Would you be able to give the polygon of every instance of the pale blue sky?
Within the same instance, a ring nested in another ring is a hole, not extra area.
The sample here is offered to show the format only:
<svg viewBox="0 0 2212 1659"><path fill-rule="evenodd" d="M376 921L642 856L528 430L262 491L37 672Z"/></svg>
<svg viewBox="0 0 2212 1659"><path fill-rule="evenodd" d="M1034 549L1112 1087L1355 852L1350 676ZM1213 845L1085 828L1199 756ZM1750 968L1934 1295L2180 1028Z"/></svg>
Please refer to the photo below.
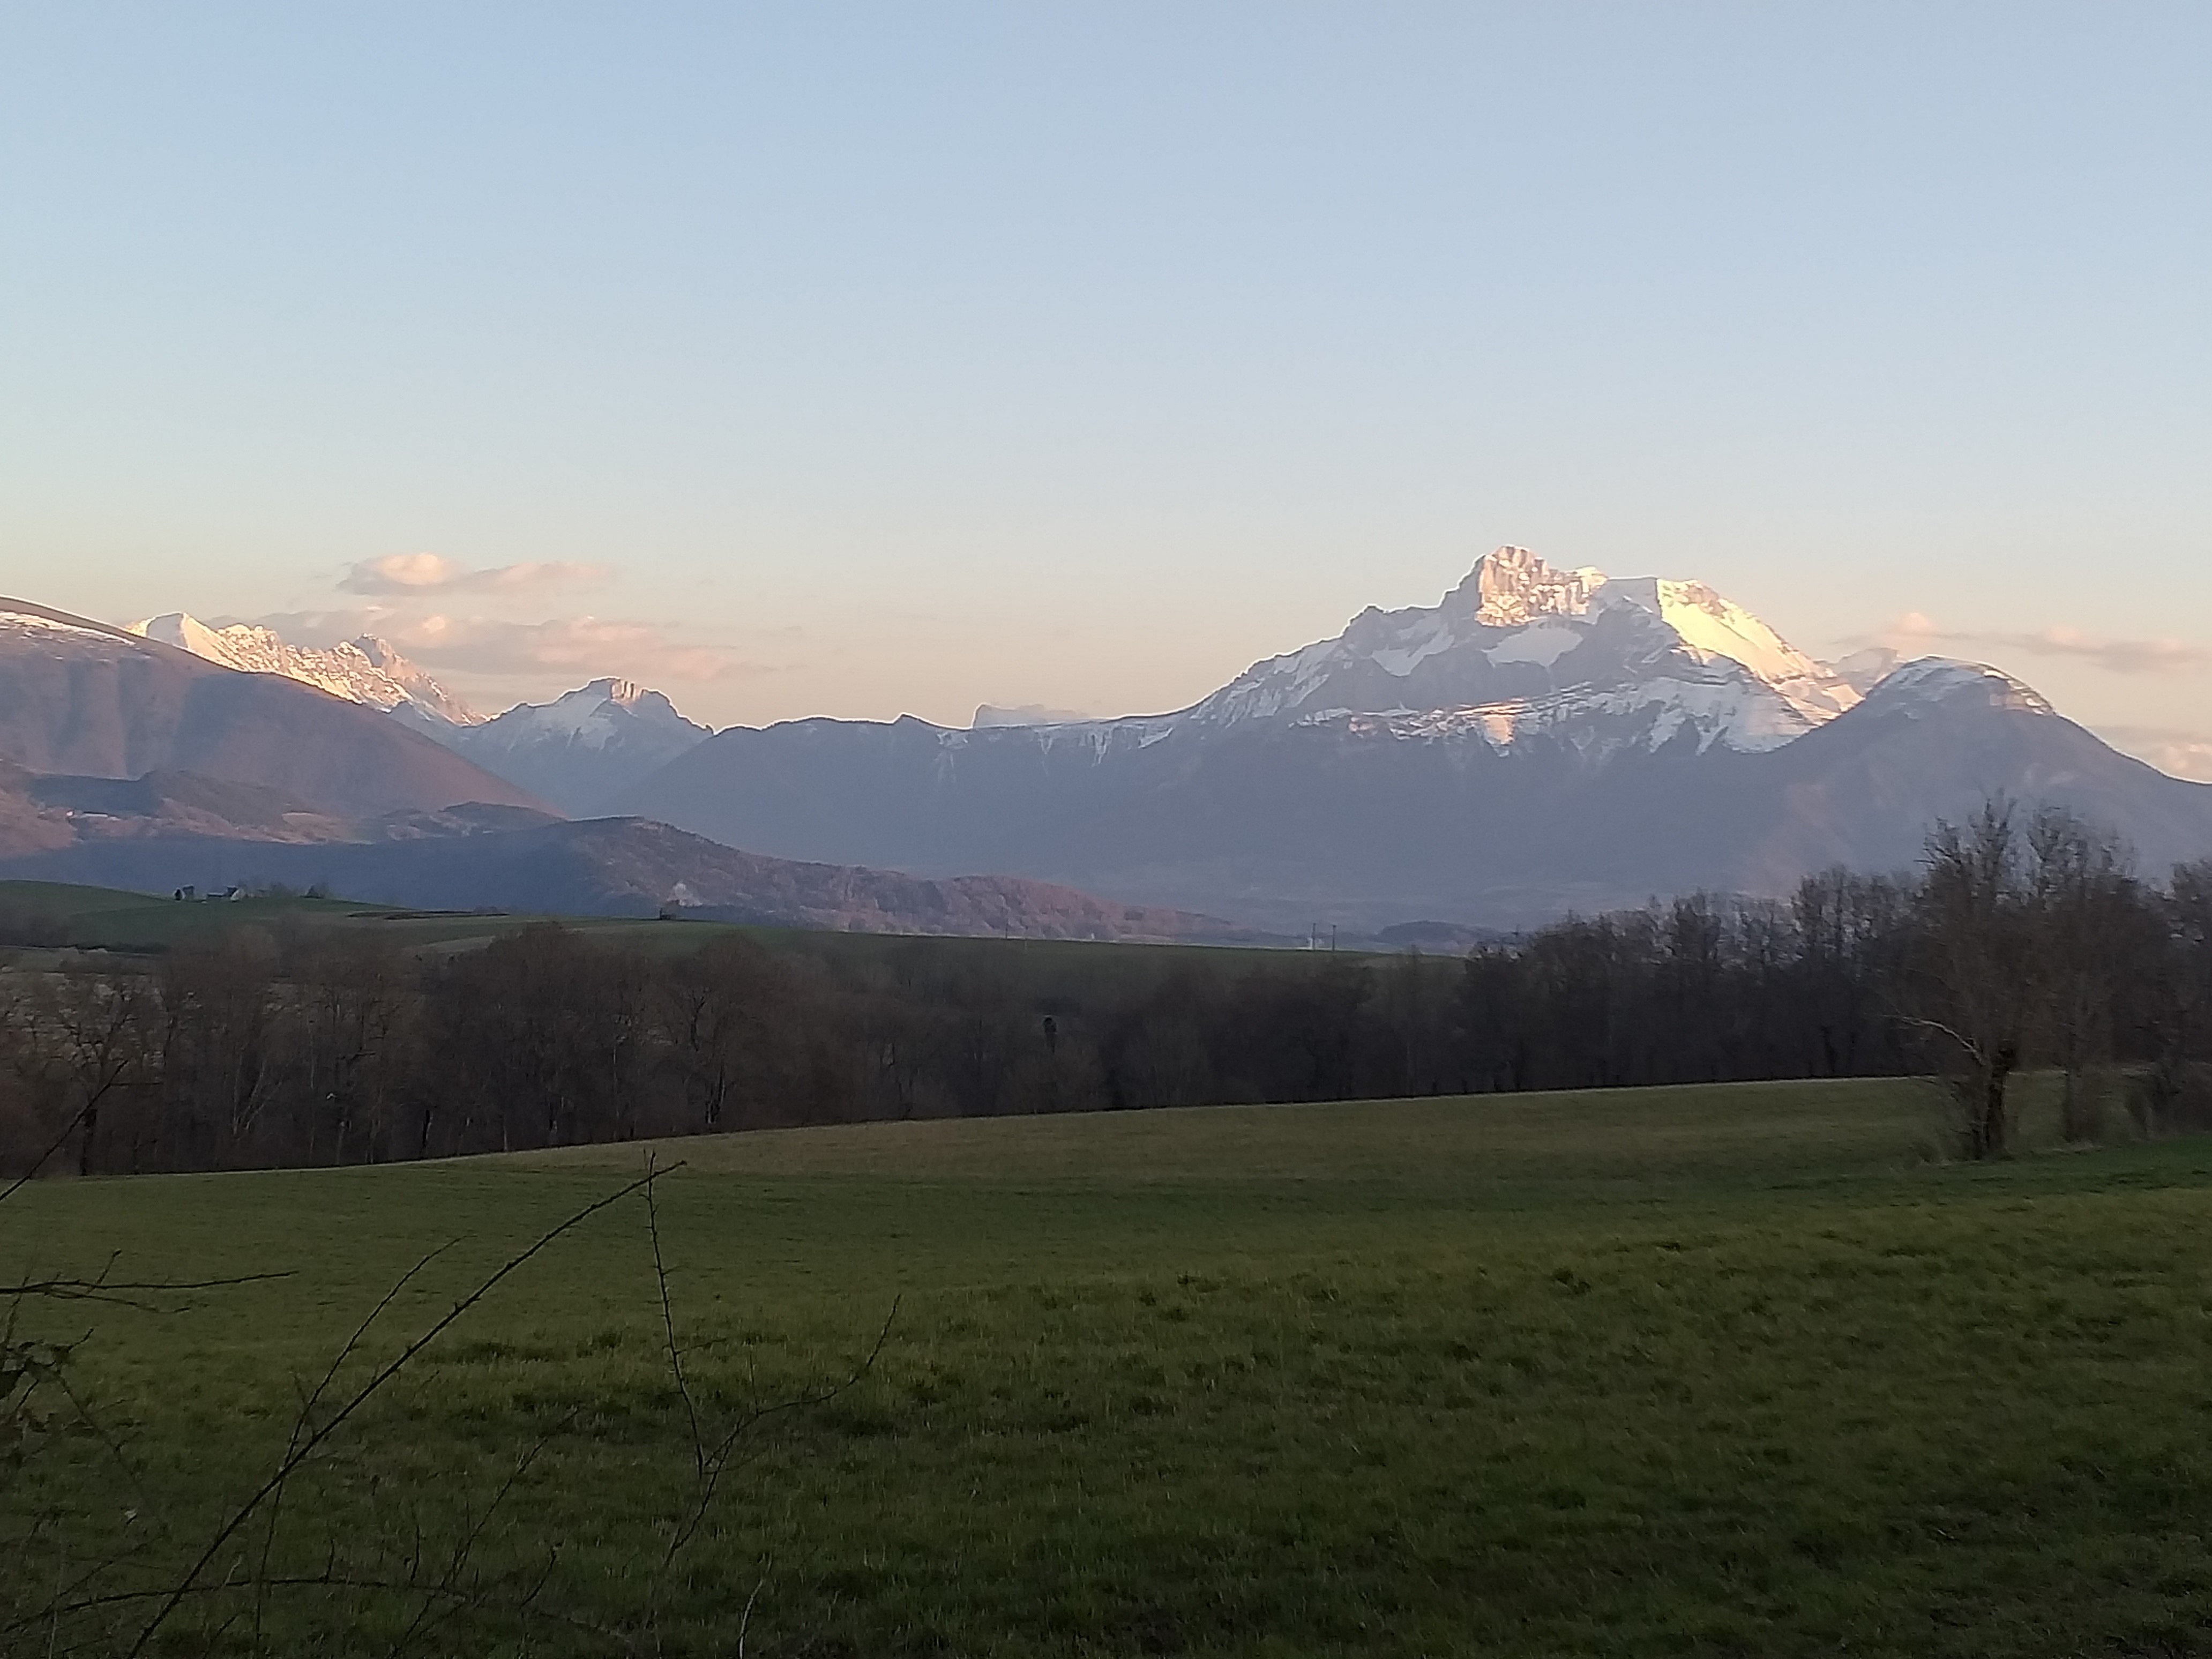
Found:
<svg viewBox="0 0 2212 1659"><path fill-rule="evenodd" d="M1431 603L1489 545L1521 542L1557 562L1705 578L1823 654L1916 611L2106 731L2212 733L2212 7L2135 5L802 5L0 4L0 588L94 615L381 616L486 703L628 672L718 723L817 713L963 719L984 698L1121 712L1186 702L1259 656L1333 632L1364 604ZM356 565L420 554L413 572L556 567L379 595L340 587ZM2055 627L2105 650L2033 648Z"/></svg>

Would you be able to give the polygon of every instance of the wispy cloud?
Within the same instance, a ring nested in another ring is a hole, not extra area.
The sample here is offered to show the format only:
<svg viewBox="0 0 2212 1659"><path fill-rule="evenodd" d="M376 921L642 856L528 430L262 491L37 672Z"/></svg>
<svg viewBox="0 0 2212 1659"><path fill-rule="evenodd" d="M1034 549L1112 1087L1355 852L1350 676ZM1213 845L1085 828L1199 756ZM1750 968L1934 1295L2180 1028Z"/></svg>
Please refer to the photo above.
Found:
<svg viewBox="0 0 2212 1659"><path fill-rule="evenodd" d="M1875 636L1880 642L1904 651L1956 645L1975 650L2009 651L2084 661L2112 672L2130 675L2185 672L2212 667L2212 648L2169 637L2136 639L2100 637L2065 625L2030 632L1982 632L1942 629L1923 613L1909 611Z"/></svg>
<svg viewBox="0 0 2212 1659"><path fill-rule="evenodd" d="M605 579L610 573L606 566L565 562L528 562L472 570L440 554L420 552L388 555L355 563L337 585L341 591L370 596L421 596L452 592L520 592Z"/></svg>
<svg viewBox="0 0 2212 1659"><path fill-rule="evenodd" d="M685 641L666 624L584 616L525 623L435 613L405 621L391 636L394 644L427 665L447 667L480 674L521 674L556 669L589 676L626 666L632 673L694 683L744 678L768 671L719 646Z"/></svg>
<svg viewBox="0 0 2212 1659"><path fill-rule="evenodd" d="M2160 726L2099 726L2098 733L2118 747L2172 775L2202 782L2212 782L2212 735Z"/></svg>
<svg viewBox="0 0 2212 1659"><path fill-rule="evenodd" d="M2071 628L2057 627L2034 634L1994 636L2002 643L2037 654L2083 659L2115 673L2135 674L2196 671L2212 665L2212 649L2168 637L2143 640L2094 638Z"/></svg>

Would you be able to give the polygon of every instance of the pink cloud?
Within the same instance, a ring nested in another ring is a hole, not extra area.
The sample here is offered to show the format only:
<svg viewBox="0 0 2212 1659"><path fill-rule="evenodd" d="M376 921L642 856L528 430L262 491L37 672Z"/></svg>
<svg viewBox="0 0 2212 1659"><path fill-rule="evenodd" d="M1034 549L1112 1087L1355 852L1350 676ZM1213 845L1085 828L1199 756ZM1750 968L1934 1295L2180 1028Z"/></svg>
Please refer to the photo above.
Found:
<svg viewBox="0 0 2212 1659"><path fill-rule="evenodd" d="M1908 611L1875 637L1903 651L1950 645L2020 652L2033 655L2076 659L2118 674L2186 672L2212 667L2212 648L2168 637L2135 639L2099 637L2063 624L2031 632L1984 632L1942 629L1923 613Z"/></svg>
<svg viewBox="0 0 2212 1659"><path fill-rule="evenodd" d="M525 592L564 584L602 580L611 573L606 566L565 562L528 562L473 570L437 553L421 552L388 555L356 563L338 585L342 591L373 596L424 595L453 592Z"/></svg>
<svg viewBox="0 0 2212 1659"><path fill-rule="evenodd" d="M2173 775L2203 782L2212 782L2212 735L2169 728L2124 726L2100 726L2098 733L2118 748Z"/></svg>

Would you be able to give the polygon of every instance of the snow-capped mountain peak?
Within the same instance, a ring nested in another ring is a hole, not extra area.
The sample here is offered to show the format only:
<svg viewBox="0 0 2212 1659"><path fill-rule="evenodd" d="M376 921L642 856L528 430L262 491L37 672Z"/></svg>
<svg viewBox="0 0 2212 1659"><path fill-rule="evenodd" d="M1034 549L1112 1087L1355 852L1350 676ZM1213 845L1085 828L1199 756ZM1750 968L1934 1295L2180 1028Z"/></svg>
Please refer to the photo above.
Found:
<svg viewBox="0 0 2212 1659"><path fill-rule="evenodd" d="M662 693L626 678L603 676L545 704L522 703L489 719L473 711L385 639L366 635L328 647L298 647L270 629L249 624L211 625L180 611L130 624L127 632L179 648L231 670L283 676L352 702L385 711L500 776L568 810L586 810L625 785L710 735L709 730L684 718Z"/></svg>
<svg viewBox="0 0 2212 1659"><path fill-rule="evenodd" d="M447 739L459 751L499 775L572 811L593 811L622 789L712 735L709 729L684 718L665 695L625 678L599 678L545 704L519 704L486 723Z"/></svg>
<svg viewBox="0 0 2212 1659"><path fill-rule="evenodd" d="M200 659L241 672L275 674L305 684L348 701L413 717L420 725L469 726L484 720L385 640L368 635L328 647L296 647L270 629L249 624L213 627L181 611L131 623L127 632L187 651Z"/></svg>
<svg viewBox="0 0 2212 1659"><path fill-rule="evenodd" d="M1869 708L1898 709L1911 714L1938 703L1971 698L1985 702L1990 707L2048 715L2057 712L2046 699L2023 682L1990 665L1933 656L1911 660L1893 670L1869 691L1865 700Z"/></svg>
<svg viewBox="0 0 2212 1659"><path fill-rule="evenodd" d="M1436 606L1362 612L1336 637L1261 663L1176 719L1213 729L1257 720L1304 722L1342 716L1382 717L1429 733L1445 726L1480 732L1501 748L1540 734L1594 757L1616 748L1685 740L1751 750L1775 747L1849 709L1861 694L1842 674L1796 649L1759 618L1699 582L1648 577L1614 580L1594 567L1557 570L1525 548L1504 546L1489 554Z"/></svg>
<svg viewBox="0 0 2212 1659"><path fill-rule="evenodd" d="M1741 665L1815 724L1844 711L1858 700L1860 693L1837 670L1796 650L1760 618L1700 582L1644 578L1602 583L1601 602L1635 605L1649 612L1674 631L1686 651L1705 660L1724 659Z"/></svg>
<svg viewBox="0 0 2212 1659"><path fill-rule="evenodd" d="M526 733L534 740L558 739L594 747L615 741L635 728L657 731L694 742L709 733L682 716L663 694L627 679L602 677L544 704L520 704L488 722L521 739Z"/></svg>
<svg viewBox="0 0 2212 1659"><path fill-rule="evenodd" d="M1474 601L1473 621L1490 628L1517 628L1545 617L1583 615L1594 593L1607 583L1605 574L1593 567L1557 571L1526 548L1504 545L1485 556L1438 609L1464 611L1470 598Z"/></svg>

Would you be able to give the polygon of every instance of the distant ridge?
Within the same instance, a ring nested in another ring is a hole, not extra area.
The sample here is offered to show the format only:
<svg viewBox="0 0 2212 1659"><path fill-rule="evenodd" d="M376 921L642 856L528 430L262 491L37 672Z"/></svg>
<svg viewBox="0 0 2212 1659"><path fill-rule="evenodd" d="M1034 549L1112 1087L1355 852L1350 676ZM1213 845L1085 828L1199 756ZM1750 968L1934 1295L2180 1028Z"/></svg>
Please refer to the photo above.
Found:
<svg viewBox="0 0 2212 1659"><path fill-rule="evenodd" d="M881 870L763 857L637 817L567 822L539 799L380 711L360 680L328 693L270 670L244 668L152 638L21 601L0 599L0 874L164 892L278 883L414 907L648 916L661 910L807 927L1104 939L1215 939L1241 937L1236 927L1204 915L1101 900L1061 885L986 875L931 880ZM703 735L655 692L605 679L550 704L450 732L490 733L526 755L535 741L551 757L614 757L632 774Z"/></svg>
<svg viewBox="0 0 2212 1659"><path fill-rule="evenodd" d="M483 720L382 638L368 635L325 648L295 646L268 628L240 623L214 628L180 611L129 624L127 632L182 649L205 660L242 672L276 674L384 712L403 714L427 725L471 726Z"/></svg>
<svg viewBox="0 0 2212 1659"><path fill-rule="evenodd" d="M1073 710L1055 708L1040 703L1006 707L985 703L978 706L970 722L972 727L1069 724L1088 721L1094 717Z"/></svg>
<svg viewBox="0 0 2212 1659"><path fill-rule="evenodd" d="M266 627L240 623L216 627L179 611L131 624L126 630L231 670L283 677L397 718L514 786L574 814L597 811L623 790L710 735L709 729L685 719L664 694L623 678L600 678L546 704L520 703L489 719L475 711L386 641L368 634L327 648L296 646Z"/></svg>
<svg viewBox="0 0 2212 1659"><path fill-rule="evenodd" d="M1291 933L1318 920L1377 929L1419 917L1471 927L1510 927L1698 888L1774 896L1828 862L1886 869L1911 860L1931 819L1964 815L1989 791L2068 805L2120 830L2151 864L2212 854L2212 787L2175 780L2114 750L1999 670L1944 659L1816 661L1745 609L1698 582L1557 569L1522 547L1490 553L1435 606L1361 612L1340 635L1259 663L1190 708L1162 715L953 730L919 721L805 720L723 731L619 796L617 806L777 854L936 872L988 867L1137 901L1181 906Z"/></svg>
<svg viewBox="0 0 2212 1659"><path fill-rule="evenodd" d="M712 735L708 729L685 719L663 694L623 679L604 677L544 705L520 704L485 722L436 734L456 751L574 814L598 811L627 788Z"/></svg>
<svg viewBox="0 0 2212 1659"><path fill-rule="evenodd" d="M309 811L351 817L406 808L438 808L468 799L541 807L536 798L376 710L268 673L236 672L166 643L21 600L0 598L0 758L33 773L126 779L156 772L181 772L273 789Z"/></svg>

